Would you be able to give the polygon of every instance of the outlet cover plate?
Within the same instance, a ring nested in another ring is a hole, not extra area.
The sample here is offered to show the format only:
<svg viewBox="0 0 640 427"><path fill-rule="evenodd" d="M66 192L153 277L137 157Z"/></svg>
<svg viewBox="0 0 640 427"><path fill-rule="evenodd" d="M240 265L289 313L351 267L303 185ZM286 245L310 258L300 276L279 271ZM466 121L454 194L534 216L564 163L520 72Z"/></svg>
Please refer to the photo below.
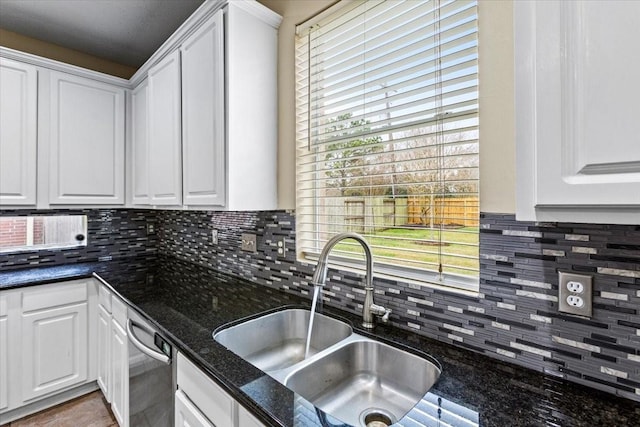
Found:
<svg viewBox="0 0 640 427"><path fill-rule="evenodd" d="M575 274L573 273L559 272L559 306L558 310L560 312L587 317L592 317L593 293L593 277L589 275ZM571 295L581 297L584 301L584 305L581 307L572 306L568 304L567 299ZM582 284L584 289L583 291L579 293L570 291L568 286L569 282L578 282Z"/></svg>

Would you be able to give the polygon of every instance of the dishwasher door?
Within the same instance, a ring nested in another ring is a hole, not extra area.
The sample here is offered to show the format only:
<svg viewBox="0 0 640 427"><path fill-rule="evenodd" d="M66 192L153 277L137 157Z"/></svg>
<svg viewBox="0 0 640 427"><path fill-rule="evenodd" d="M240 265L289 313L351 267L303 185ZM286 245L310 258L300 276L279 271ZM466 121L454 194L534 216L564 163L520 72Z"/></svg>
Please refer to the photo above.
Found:
<svg viewBox="0 0 640 427"><path fill-rule="evenodd" d="M130 309L128 313L127 331L129 342L129 427L172 427L174 423L174 402L175 380L173 361L175 351L166 339L136 312Z"/></svg>

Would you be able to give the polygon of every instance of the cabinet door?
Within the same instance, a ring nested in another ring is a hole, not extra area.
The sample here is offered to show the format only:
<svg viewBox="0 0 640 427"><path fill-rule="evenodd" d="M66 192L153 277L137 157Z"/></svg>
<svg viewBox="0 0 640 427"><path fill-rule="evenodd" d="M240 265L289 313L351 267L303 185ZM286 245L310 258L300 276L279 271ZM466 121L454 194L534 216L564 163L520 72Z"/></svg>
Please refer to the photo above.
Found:
<svg viewBox="0 0 640 427"><path fill-rule="evenodd" d="M182 139L183 161L183 204L188 205L204 205L225 206L225 150L224 111L224 44L223 11L218 11L207 23L185 41L181 47L182 85Z"/></svg>
<svg viewBox="0 0 640 427"><path fill-rule="evenodd" d="M637 71L640 66L640 56L629 52L637 52L637 17L640 13L640 2L608 2L573 1L569 2L516 2L514 8L516 51L516 131L518 162L518 219L594 221L599 222L631 222L637 224L640 217L640 107L636 100L640 95L640 87L637 83ZM575 209L574 216L556 217L563 209Z"/></svg>
<svg viewBox="0 0 640 427"><path fill-rule="evenodd" d="M132 204L149 204L150 199L149 184L149 143L148 132L149 128L148 117L148 82L146 79L132 91L131 98L132 142L131 157L131 178Z"/></svg>
<svg viewBox="0 0 640 427"><path fill-rule="evenodd" d="M99 304L98 309L98 324L97 328L98 340L98 350L97 354L98 358L98 376L97 381L107 401L111 402L111 314L107 312L103 306Z"/></svg>
<svg viewBox="0 0 640 427"><path fill-rule="evenodd" d="M128 381L129 377L128 368L128 340L125 330L117 323L115 319L111 320L111 361L112 365L111 402L111 409L120 427L128 427L129 422L128 405Z"/></svg>
<svg viewBox="0 0 640 427"><path fill-rule="evenodd" d="M86 381L88 377L88 335L87 302L77 304L46 309L27 313L22 315L22 329L23 333L22 354L22 396L24 401L39 397Z"/></svg>
<svg viewBox="0 0 640 427"><path fill-rule="evenodd" d="M37 72L36 67L9 60L0 57L0 205L36 205L36 149L37 127Z"/></svg>
<svg viewBox="0 0 640 427"><path fill-rule="evenodd" d="M115 86L57 72L51 72L50 83L50 129L49 133L50 155L50 204L124 204L124 111L124 89Z"/></svg>
<svg viewBox="0 0 640 427"><path fill-rule="evenodd" d="M8 335L8 320L6 316L0 316L0 411L1 411L8 407L8 380L9 376L8 365L9 348Z"/></svg>
<svg viewBox="0 0 640 427"><path fill-rule="evenodd" d="M195 365L180 353L178 353L177 360L177 385L188 397L191 402L217 427L234 427L236 424L236 414L237 412L235 400L229 395L223 389L210 379Z"/></svg>
<svg viewBox="0 0 640 427"><path fill-rule="evenodd" d="M259 421L244 408L241 406L239 406L238 411L238 427L262 427L265 425Z"/></svg>
<svg viewBox="0 0 640 427"><path fill-rule="evenodd" d="M175 51L149 70L148 79L149 102L148 106L149 122L149 167L150 203L154 205L180 205L182 198L181 136L180 71L180 51Z"/></svg>
<svg viewBox="0 0 640 427"><path fill-rule="evenodd" d="M175 396L175 427L214 427L214 425L208 421L206 417L192 403L181 390L177 390Z"/></svg>

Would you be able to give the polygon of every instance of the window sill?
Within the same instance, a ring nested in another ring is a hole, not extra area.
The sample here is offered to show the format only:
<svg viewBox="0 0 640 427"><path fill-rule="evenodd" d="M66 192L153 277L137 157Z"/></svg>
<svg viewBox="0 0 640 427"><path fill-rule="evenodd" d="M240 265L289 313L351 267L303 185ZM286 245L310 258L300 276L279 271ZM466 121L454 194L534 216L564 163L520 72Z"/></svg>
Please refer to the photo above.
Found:
<svg viewBox="0 0 640 427"><path fill-rule="evenodd" d="M435 276L436 273L426 271L418 272L414 269L405 268L398 266L390 267L378 264L374 266L374 270L373 275L374 279L381 279L406 284L411 288L418 290L428 288L444 292L472 297L477 297L480 295L479 286L479 277L475 280L468 278L461 278L459 281L454 278L445 278L442 282L433 277L418 278L415 276ZM358 274L363 276L365 273L364 262L348 258L331 256L329 259L328 265L330 269L340 272L346 272ZM297 261L311 265L317 264L318 258L318 254L308 253L298 254Z"/></svg>

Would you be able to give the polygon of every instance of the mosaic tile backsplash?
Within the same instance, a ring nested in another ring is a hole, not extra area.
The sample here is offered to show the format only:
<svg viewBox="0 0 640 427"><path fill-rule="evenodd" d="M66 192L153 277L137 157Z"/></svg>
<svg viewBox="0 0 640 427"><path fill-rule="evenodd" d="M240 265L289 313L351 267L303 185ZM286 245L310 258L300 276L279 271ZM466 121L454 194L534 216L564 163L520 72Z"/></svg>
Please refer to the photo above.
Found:
<svg viewBox="0 0 640 427"><path fill-rule="evenodd" d="M481 276L479 296L471 296L389 280L376 279L376 301L394 310L389 320L395 326L513 363L635 400L640 400L640 226L519 222L514 215L481 214L480 254ZM0 270L39 265L52 265L114 259L143 254L166 254L252 280L259 284L310 297L313 266L297 262L295 248L295 215L284 211L250 212L163 211L119 209L42 210L0 210L0 216L71 213L88 215L88 247L0 255ZM558 270L590 274L594 277L594 309L592 319L587 319L558 313ZM324 303L360 314L363 300L362 277L356 274L330 271L328 283L323 292ZM257 253L240 250L241 233L257 234ZM287 250L283 256L278 256L278 242L284 242ZM218 231L218 244L212 244L212 230Z"/></svg>
<svg viewBox="0 0 640 427"><path fill-rule="evenodd" d="M481 214L480 256L481 260L481 279L479 296L470 296L393 281L376 279L376 301L393 309L390 321L396 326L500 359L632 399L640 401L640 242L640 226L571 224L559 223L542 224L516 221L514 215ZM295 261L295 215L284 211L256 212L208 212L160 211L157 218L160 252L246 278L267 286L309 296L312 289L309 283L313 270L312 266ZM594 309L592 319L587 319L558 313L558 274L559 270L594 275ZM323 298L325 303L359 314L364 296L361 276L331 270ZM257 253L240 251L241 233L257 234ZM284 241L287 251L284 256L278 256L278 241ZM212 244L212 230L218 230L218 245Z"/></svg>
<svg viewBox="0 0 640 427"><path fill-rule="evenodd" d="M38 265L49 266L81 262L105 261L130 256L137 256L145 254L154 254L158 246L156 234L147 232L149 226L153 229L157 212L148 210L110 209L36 210L22 210L0 210L0 216L55 215L87 215L88 229L87 246L65 249L26 251L16 253L0 254L0 270L8 270Z"/></svg>

